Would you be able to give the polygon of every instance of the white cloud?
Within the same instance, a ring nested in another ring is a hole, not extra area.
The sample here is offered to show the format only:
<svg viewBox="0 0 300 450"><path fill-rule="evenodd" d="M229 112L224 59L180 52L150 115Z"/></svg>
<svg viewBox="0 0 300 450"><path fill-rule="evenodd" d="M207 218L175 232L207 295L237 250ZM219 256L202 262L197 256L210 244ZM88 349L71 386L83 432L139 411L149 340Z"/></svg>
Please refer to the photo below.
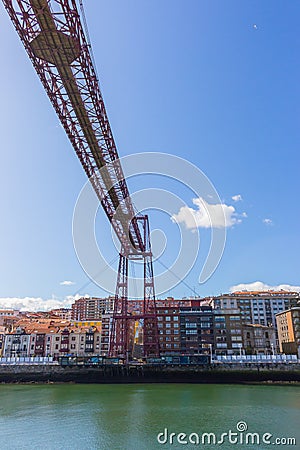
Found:
<svg viewBox="0 0 300 450"><path fill-rule="evenodd" d="M264 220L263 218L263 223L266 225L273 225L273 221L269 218L265 218Z"/></svg>
<svg viewBox="0 0 300 450"><path fill-rule="evenodd" d="M243 283L230 287L229 291L231 292L240 291L266 291L270 290L274 291L278 291L282 290L287 291L293 291L300 292L300 286L291 285L287 284L273 285L269 285L260 281L255 281L257 282L247 283Z"/></svg>
<svg viewBox="0 0 300 450"><path fill-rule="evenodd" d="M231 197L234 202L242 201L242 196L240 194L236 194L238 195L235 195Z"/></svg>
<svg viewBox="0 0 300 450"><path fill-rule="evenodd" d="M45 299L38 297L26 297L22 298L14 297L6 297L0 298L0 309L14 309L24 311L29 311L33 312L38 311L48 311L52 309L59 308L66 308L71 306L74 301L82 297L90 297L87 295L80 295L78 294L74 296L68 296L61 300L56 298Z"/></svg>
<svg viewBox="0 0 300 450"><path fill-rule="evenodd" d="M69 281L64 281L60 282L60 285L65 286L70 286L75 284L75 282Z"/></svg>
<svg viewBox="0 0 300 450"><path fill-rule="evenodd" d="M226 204L209 204L202 197L193 199L193 204L197 206L196 210L187 206L180 207L178 214L174 214L171 218L173 222L184 223L188 229L205 228L219 228L230 227L241 222L241 219L239 219L234 207Z"/></svg>
<svg viewBox="0 0 300 450"><path fill-rule="evenodd" d="M246 212L243 212L241 215L242 217L247 218L248 216Z"/></svg>

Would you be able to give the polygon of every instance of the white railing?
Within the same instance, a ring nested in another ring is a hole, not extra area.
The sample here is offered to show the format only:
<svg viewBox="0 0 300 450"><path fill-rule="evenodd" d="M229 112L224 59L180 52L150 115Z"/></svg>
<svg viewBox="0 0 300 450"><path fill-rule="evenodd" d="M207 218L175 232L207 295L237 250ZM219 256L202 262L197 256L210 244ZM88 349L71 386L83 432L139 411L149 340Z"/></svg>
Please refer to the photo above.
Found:
<svg viewBox="0 0 300 450"><path fill-rule="evenodd" d="M0 365L33 365L31 364L38 365L46 365L48 364L53 365L57 365L58 363L59 362L53 360L53 357L4 357L0 358Z"/></svg>
<svg viewBox="0 0 300 450"><path fill-rule="evenodd" d="M218 355L214 357L214 360L220 362L227 362L232 363L236 362L245 363L253 363L251 362L258 363L298 363L299 361L296 355L287 355L283 354L273 355L266 355L260 354L262 355Z"/></svg>

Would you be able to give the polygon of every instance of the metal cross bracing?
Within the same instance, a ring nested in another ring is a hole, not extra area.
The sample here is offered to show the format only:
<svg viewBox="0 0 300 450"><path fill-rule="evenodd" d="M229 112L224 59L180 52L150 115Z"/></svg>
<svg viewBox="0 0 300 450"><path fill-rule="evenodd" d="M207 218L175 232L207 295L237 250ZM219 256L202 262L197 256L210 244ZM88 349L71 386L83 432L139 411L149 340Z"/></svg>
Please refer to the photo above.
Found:
<svg viewBox="0 0 300 450"><path fill-rule="evenodd" d="M134 334L134 325L136 321L143 321L143 352L145 357L159 355L159 340L156 311L153 270L149 223L147 215L135 217L140 224L143 231L143 240L145 244L145 251L140 255L133 253L126 255L120 253L116 293L114 308L114 319L112 328L109 354L112 356L123 357L127 362L132 351ZM142 259L143 267L144 289L142 307L140 311L132 313L128 310L128 296L129 260Z"/></svg>
<svg viewBox="0 0 300 450"><path fill-rule="evenodd" d="M155 303L151 247L147 249L149 234L148 216L142 216L137 219L120 162L90 52L77 6L76 0L2 0L4 5L55 110L84 169L121 244L119 272L116 293L116 306L119 302L121 285L120 281L126 272L126 283L128 283L128 259L141 259L145 260L144 299L144 329L157 328L155 312ZM115 331L120 327L115 323L122 322L125 326L124 337L128 331L124 317L128 291L123 290L121 297L123 298L122 315L116 312L113 326L114 334L110 353L120 353L120 333ZM156 336L157 343L149 345L151 339L145 338L145 354L149 353L147 349L154 347L158 349L158 336ZM127 352L128 348L123 348L121 354ZM122 342L128 342L128 338L122 338Z"/></svg>

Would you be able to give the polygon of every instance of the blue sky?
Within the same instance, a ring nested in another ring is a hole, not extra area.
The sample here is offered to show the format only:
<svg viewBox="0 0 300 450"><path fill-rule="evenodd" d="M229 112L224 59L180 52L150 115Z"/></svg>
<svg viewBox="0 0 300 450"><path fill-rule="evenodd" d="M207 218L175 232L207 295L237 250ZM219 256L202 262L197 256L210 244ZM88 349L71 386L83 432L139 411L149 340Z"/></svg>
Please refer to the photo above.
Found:
<svg viewBox="0 0 300 450"><path fill-rule="evenodd" d="M274 286L282 284L299 285L299 194L300 99L299 26L300 4L296 2L226 1L171 0L159 1L115 0L111 2L86 2L86 14L102 90L120 156L149 151L170 153L189 160L203 171L215 186L223 203L234 206L238 214L246 213L240 223L228 228L226 248L219 267L207 283L198 285L201 257L185 281L202 296L227 292L231 286L258 281ZM1 210L0 233L0 297L62 299L76 292L89 281L78 261L73 247L71 230L73 209L78 195L86 179L73 150L66 137L2 5L0 9L0 32L2 60L0 75L0 115L1 137L0 165ZM154 228L162 224L171 242L176 237L170 222L150 213ZM97 219L99 239L110 232L102 212ZM182 284L169 293L178 297L191 295L193 290ZM171 185L177 195L183 195L189 207L194 207L191 196L181 188ZM79 292L100 295L104 293L91 283ZM147 181L138 178L129 186L134 190L147 186ZM200 229L204 250L208 243L208 231ZM111 245L102 242L109 259L115 253ZM243 200L234 202L232 197L240 194ZM72 285L59 285L66 280L76 283ZM170 262L166 253L164 263Z"/></svg>

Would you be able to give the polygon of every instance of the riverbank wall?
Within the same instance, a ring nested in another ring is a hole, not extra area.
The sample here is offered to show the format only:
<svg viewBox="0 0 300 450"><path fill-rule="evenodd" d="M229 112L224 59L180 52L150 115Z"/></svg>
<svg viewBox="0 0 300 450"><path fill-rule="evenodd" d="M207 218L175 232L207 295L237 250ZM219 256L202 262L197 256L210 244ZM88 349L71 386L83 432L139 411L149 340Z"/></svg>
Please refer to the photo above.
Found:
<svg viewBox="0 0 300 450"><path fill-rule="evenodd" d="M275 365L265 364L255 365L224 365L213 364L200 366L182 366L118 365L88 367L82 366L63 367L59 365L14 365L0 366L0 383L90 383L241 383L300 383L300 364L287 365L281 364Z"/></svg>

